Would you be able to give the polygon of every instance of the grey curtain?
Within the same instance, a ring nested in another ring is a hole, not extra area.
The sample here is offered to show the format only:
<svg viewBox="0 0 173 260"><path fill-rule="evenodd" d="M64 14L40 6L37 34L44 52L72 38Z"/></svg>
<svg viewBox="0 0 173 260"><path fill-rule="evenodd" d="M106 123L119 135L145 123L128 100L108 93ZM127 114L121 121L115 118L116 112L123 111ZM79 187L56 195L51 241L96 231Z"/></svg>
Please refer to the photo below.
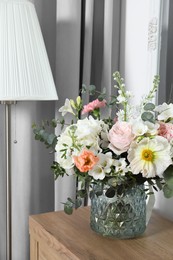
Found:
<svg viewBox="0 0 173 260"><path fill-rule="evenodd" d="M56 69L56 75L59 99L61 99L57 103L56 115L58 118L58 108L64 104L65 98L77 98L82 82L87 85L92 84L96 85L97 89L100 90L106 86L108 95L111 95L113 83L112 80L112 74L114 71L119 69L119 51L120 45L119 43L121 10L119 0L114 1L95 0L80 1L76 0L57 0L57 31ZM75 196L75 190L76 180L72 177L59 178L55 183L55 209L58 210L63 209L63 204L60 202L65 202L68 196L72 197ZM84 28L81 36L81 21ZM82 9L85 12L82 14ZM83 52L80 51L82 47ZM85 101L88 100L87 96Z"/></svg>

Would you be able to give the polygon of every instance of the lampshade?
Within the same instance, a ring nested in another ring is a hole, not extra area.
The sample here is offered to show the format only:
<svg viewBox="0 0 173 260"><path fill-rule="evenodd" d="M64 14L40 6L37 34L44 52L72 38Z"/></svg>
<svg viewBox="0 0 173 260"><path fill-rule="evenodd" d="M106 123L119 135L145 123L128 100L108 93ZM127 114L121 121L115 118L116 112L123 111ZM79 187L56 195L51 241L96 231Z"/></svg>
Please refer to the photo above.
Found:
<svg viewBox="0 0 173 260"><path fill-rule="evenodd" d="M58 98L54 82L45 47L39 23L33 3L27 0L0 0L0 100L3 101L34 100L56 100Z"/></svg>

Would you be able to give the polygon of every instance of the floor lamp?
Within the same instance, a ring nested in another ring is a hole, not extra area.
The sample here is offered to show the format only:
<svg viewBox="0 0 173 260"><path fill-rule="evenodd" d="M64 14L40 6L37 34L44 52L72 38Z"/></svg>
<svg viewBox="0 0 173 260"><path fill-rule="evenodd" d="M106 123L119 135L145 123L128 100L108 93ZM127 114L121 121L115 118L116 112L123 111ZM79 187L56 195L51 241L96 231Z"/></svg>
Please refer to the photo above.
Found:
<svg viewBox="0 0 173 260"><path fill-rule="evenodd" d="M10 126L11 118L11 105L18 101L31 100L57 100L58 98L48 59L42 35L39 24L34 5L28 0L0 0L0 96L1 104L5 104L5 125L6 159L6 232L6 260L12 260L12 231L11 198L11 130Z"/></svg>

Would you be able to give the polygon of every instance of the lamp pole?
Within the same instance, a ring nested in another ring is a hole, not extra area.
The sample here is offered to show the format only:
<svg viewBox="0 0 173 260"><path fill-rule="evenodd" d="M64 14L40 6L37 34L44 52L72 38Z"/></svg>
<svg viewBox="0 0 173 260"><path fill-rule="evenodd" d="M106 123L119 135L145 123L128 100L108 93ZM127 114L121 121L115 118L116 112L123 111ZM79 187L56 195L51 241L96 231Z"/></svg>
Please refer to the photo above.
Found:
<svg viewBox="0 0 173 260"><path fill-rule="evenodd" d="M11 184L11 105L17 103L14 101L0 101L2 102L0 103L5 105L5 148L6 172L6 258L7 260L11 260L12 258L12 203Z"/></svg>

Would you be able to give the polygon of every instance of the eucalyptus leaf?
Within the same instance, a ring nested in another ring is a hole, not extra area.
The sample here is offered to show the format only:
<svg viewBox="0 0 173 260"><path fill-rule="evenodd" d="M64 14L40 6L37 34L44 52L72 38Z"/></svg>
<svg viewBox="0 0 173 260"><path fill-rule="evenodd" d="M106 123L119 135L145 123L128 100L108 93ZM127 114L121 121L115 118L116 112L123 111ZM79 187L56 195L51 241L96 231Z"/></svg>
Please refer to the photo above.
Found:
<svg viewBox="0 0 173 260"><path fill-rule="evenodd" d="M76 203L69 197L67 199L67 204L69 201L72 205Z"/></svg>
<svg viewBox="0 0 173 260"><path fill-rule="evenodd" d="M71 215L73 212L73 206L67 203L65 203L64 206L64 211L66 214Z"/></svg>
<svg viewBox="0 0 173 260"><path fill-rule="evenodd" d="M154 110L155 106L153 103L148 103L144 106L144 110L150 111Z"/></svg>
<svg viewBox="0 0 173 260"><path fill-rule="evenodd" d="M85 189L82 189L77 191L77 195L81 197L82 198L86 197L87 193Z"/></svg>
<svg viewBox="0 0 173 260"><path fill-rule="evenodd" d="M77 198L75 203L75 207L78 208L82 205L82 199L81 198Z"/></svg>
<svg viewBox="0 0 173 260"><path fill-rule="evenodd" d="M57 124L57 120L56 119L52 119L51 124L52 127L55 128L56 128Z"/></svg>
<svg viewBox="0 0 173 260"><path fill-rule="evenodd" d="M101 95L99 95L98 98L99 101L103 101L104 97Z"/></svg>
<svg viewBox="0 0 173 260"><path fill-rule="evenodd" d="M54 134L49 134L47 137L47 143L51 145L54 141L56 139L56 135Z"/></svg>
<svg viewBox="0 0 173 260"><path fill-rule="evenodd" d="M111 187L108 189L107 190L105 194L108 198L113 198L115 195L115 190Z"/></svg>
<svg viewBox="0 0 173 260"><path fill-rule="evenodd" d="M108 180L108 184L113 187L116 187L117 185L117 179L116 178L112 178Z"/></svg>
<svg viewBox="0 0 173 260"><path fill-rule="evenodd" d="M89 93L90 95L94 95L96 90L96 87L94 85L90 85L89 88Z"/></svg>
<svg viewBox="0 0 173 260"><path fill-rule="evenodd" d="M169 198L173 197L173 189L171 189L166 183L163 188L163 192L165 197L168 198Z"/></svg>
<svg viewBox="0 0 173 260"><path fill-rule="evenodd" d="M85 84L82 84L82 88L81 92L84 93L86 93L87 88Z"/></svg>
<svg viewBox="0 0 173 260"><path fill-rule="evenodd" d="M173 186L173 165L171 165L164 171L163 175L165 182L168 183Z"/></svg>
<svg viewBox="0 0 173 260"><path fill-rule="evenodd" d="M143 121L148 121L154 123L155 121L154 120L154 116L152 112L146 112L142 113L141 117Z"/></svg>

